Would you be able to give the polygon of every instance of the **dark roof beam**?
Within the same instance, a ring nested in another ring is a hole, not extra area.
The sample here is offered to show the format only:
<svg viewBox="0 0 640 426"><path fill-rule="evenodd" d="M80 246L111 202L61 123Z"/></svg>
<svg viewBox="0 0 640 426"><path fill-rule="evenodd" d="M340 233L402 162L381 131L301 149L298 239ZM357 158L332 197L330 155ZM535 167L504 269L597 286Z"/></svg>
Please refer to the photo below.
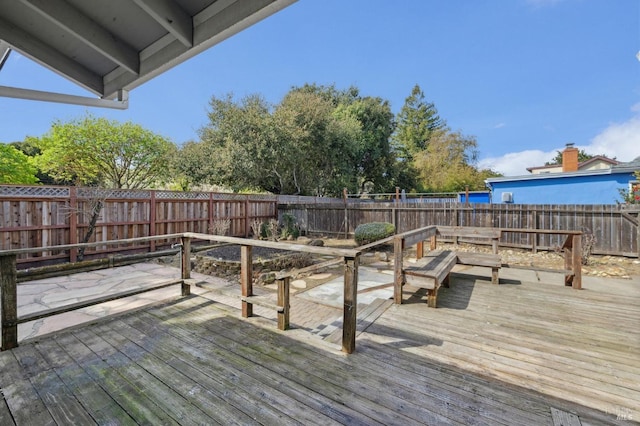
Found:
<svg viewBox="0 0 640 426"><path fill-rule="evenodd" d="M137 50L136 50L78 10L63 0L20 0L25 4L59 27L68 32L85 44L98 52L102 55L135 75L139 73L140 62Z"/></svg>
<svg viewBox="0 0 640 426"><path fill-rule="evenodd" d="M0 40L0 71L8 58L11 51L11 48L8 43L4 42L5 41Z"/></svg>
<svg viewBox="0 0 640 426"><path fill-rule="evenodd" d="M205 50L295 2L297 0L258 0L244 1L230 0L218 0L193 17L193 46L189 48L180 43L170 33L163 37L140 52L141 63L139 76L135 78L117 69L105 75L104 81L105 87L105 97L109 98L113 96L117 90L122 88L130 90Z"/></svg>
<svg viewBox="0 0 640 426"><path fill-rule="evenodd" d="M146 12L150 16L185 46L190 48L193 44L193 21L191 16L187 13L177 4L172 0L133 0L133 2Z"/></svg>
<svg viewBox="0 0 640 426"><path fill-rule="evenodd" d="M55 49L46 43L8 21L0 17L0 40L3 40L16 50L22 54L67 78L73 81L84 88L98 95L102 96L104 87L102 78L98 75Z"/></svg>

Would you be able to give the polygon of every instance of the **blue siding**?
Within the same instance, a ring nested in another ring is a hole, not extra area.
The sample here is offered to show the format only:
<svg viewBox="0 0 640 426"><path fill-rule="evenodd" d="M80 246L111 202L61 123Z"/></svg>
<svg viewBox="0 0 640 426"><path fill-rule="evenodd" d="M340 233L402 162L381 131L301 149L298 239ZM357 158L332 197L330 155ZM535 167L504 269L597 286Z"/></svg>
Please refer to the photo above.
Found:
<svg viewBox="0 0 640 426"><path fill-rule="evenodd" d="M494 203L503 203L502 194L506 192L512 193L513 203L522 204L615 204L621 201L619 189L628 189L628 183L636 178L630 173L614 173L610 174L548 177L540 179L532 179L495 182L490 183L493 193L492 198Z"/></svg>
<svg viewBox="0 0 640 426"><path fill-rule="evenodd" d="M490 203L491 199L490 192L488 191L475 191L469 193L469 204L479 203L486 204ZM459 195L459 202L466 203L466 192L460 192Z"/></svg>

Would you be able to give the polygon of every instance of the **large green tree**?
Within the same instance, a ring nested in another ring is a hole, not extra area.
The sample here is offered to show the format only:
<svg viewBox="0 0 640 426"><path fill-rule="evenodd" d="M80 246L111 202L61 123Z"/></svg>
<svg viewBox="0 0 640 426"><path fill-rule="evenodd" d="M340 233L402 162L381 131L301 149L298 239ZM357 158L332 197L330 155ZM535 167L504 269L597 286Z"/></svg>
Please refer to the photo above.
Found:
<svg viewBox="0 0 640 426"><path fill-rule="evenodd" d="M351 192L357 192L366 185L377 190L388 188L390 172L394 158L389 145L389 138L394 128L393 115L387 102L379 98L361 97L355 87L340 91L333 86L304 85L290 90L278 105L271 106L258 95L252 95L236 101L231 94L221 98L213 97L210 102L209 123L200 131L201 141L183 146L176 167L182 175L190 174L194 184L220 184L236 190L253 189L285 194L324 195L339 195L345 186ZM216 160L204 165L198 157L198 152Z"/></svg>
<svg viewBox="0 0 640 426"><path fill-rule="evenodd" d="M460 191L468 187L473 190L485 189L484 179L498 174L490 170L481 170L477 169L478 151L476 138L451 131L440 116L434 104L426 101L423 91L416 84L396 118L397 128L393 136L393 146L399 160L395 166L393 175L401 188L432 192L445 192ZM415 186L409 186L412 182Z"/></svg>
<svg viewBox="0 0 640 426"><path fill-rule="evenodd" d="M131 122L122 123L89 115L67 122L55 122L49 132L40 138L31 138L28 142L38 148L41 153L35 157L39 168L57 180L82 185L94 185L107 188L121 188L136 189L153 187L169 179L170 162L176 151L175 145L167 139Z"/></svg>
<svg viewBox="0 0 640 426"><path fill-rule="evenodd" d="M36 175L37 169L32 163L29 157L11 145L0 143L0 183L5 184L34 184L38 182Z"/></svg>
<svg viewBox="0 0 640 426"><path fill-rule="evenodd" d="M424 93L418 84L416 84L407 98L397 117L397 127L393 137L394 146L400 154L409 159L413 157L413 155L426 149L430 141L434 136L447 131L447 127L446 123L439 115L434 103L426 101Z"/></svg>

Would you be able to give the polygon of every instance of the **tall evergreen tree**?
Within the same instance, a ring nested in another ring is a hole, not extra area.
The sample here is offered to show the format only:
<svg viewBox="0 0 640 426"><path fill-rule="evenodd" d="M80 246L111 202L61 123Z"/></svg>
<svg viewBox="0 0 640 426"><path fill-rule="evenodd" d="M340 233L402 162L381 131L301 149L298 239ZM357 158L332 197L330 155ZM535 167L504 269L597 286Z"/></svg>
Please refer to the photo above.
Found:
<svg viewBox="0 0 640 426"><path fill-rule="evenodd" d="M431 138L438 134L447 131L447 126L445 120L441 119L433 102L426 102L424 93L417 83L413 88L411 94L407 97L403 106L396 119L397 125L396 131L393 137L394 146L401 156L410 159L416 154L426 149Z"/></svg>

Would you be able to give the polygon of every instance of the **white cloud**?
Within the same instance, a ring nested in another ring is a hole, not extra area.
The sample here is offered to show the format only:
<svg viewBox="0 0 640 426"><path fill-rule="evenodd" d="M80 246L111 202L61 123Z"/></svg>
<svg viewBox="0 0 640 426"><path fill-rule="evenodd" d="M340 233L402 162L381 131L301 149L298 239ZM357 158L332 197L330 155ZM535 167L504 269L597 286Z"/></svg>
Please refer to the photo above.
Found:
<svg viewBox="0 0 640 426"><path fill-rule="evenodd" d="M497 124L493 127L496 129L502 128L506 126L506 123L502 122Z"/></svg>
<svg viewBox="0 0 640 426"><path fill-rule="evenodd" d="M640 114L623 123L615 123L611 124L602 132L593 138L590 144L585 150L590 153L600 154L604 154L610 157L615 157L620 161L631 161L640 155Z"/></svg>
<svg viewBox="0 0 640 426"><path fill-rule="evenodd" d="M491 169L500 173L506 176L516 176L530 174L525 168L530 167L543 165L556 155L556 150L546 152L539 150L527 150L521 152L509 153L499 157L493 157L480 160L478 166L482 169Z"/></svg>
<svg viewBox="0 0 640 426"><path fill-rule="evenodd" d="M588 145L576 145L577 148L593 155L605 155L623 162L629 162L640 156L640 114L622 123L613 123L593 138ZM558 151L562 151L565 147L559 147L548 152L544 152L540 150L528 150L520 152L509 153L499 157L486 158L479 161L479 168L489 168L506 176L528 175L527 167L541 166L554 157ZM632 111L637 111L639 103L632 107Z"/></svg>

